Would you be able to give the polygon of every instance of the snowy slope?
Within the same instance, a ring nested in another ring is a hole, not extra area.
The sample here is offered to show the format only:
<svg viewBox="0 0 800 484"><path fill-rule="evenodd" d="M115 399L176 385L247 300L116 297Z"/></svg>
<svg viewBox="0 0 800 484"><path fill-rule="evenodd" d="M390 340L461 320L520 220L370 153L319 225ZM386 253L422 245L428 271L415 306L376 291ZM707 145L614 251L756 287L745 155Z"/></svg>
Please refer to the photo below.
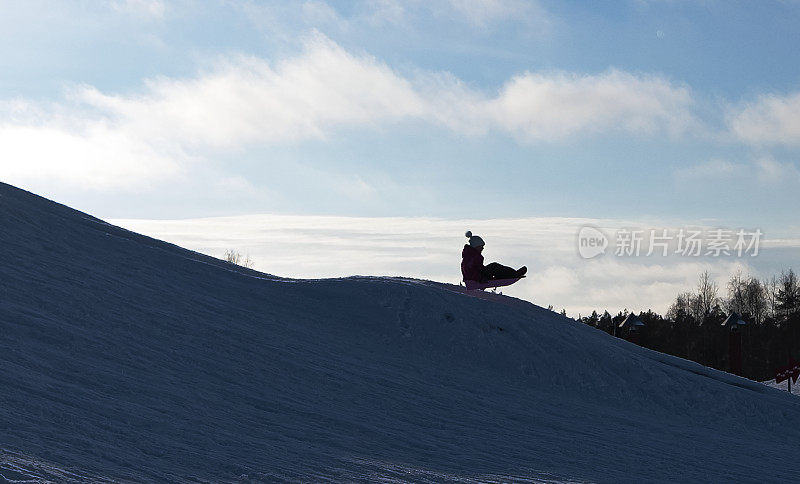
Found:
<svg viewBox="0 0 800 484"><path fill-rule="evenodd" d="M776 379L771 379L773 380L769 380L762 382L762 383L768 386L788 393L788 385L786 380L780 383L776 383ZM800 388L797 384L793 383L791 385L791 395L800 395Z"/></svg>
<svg viewBox="0 0 800 484"><path fill-rule="evenodd" d="M760 384L637 347L523 301L489 293L473 298L455 286L408 279L352 278L329 280L287 280L237 268L211 258L130 232L0 183L0 431L0 474L11 480L94 481L355 481L570 482L773 482L797 479L800 463L791 458L800 444L800 405L797 398Z"/></svg>

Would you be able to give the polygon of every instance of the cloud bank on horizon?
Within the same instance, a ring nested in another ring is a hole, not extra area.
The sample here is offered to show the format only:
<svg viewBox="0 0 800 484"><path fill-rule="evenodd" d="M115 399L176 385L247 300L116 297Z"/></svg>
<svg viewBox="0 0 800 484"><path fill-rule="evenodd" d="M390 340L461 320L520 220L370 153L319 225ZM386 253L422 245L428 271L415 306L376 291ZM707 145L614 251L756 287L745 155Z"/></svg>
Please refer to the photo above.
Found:
<svg viewBox="0 0 800 484"><path fill-rule="evenodd" d="M489 220L416 217L362 217L271 215L246 215L242 216L178 220L111 220L113 224L222 259L228 249L249 256L257 270L280 277L305 278L345 277L355 275L409 277L458 284L461 279L459 262L464 230L472 229L486 241L485 257L515 267L527 265L529 270L526 280L502 289L502 293L523 298L544 306L553 305L557 310L566 309L570 316L587 315L593 310L617 312L626 309L637 312L651 309L663 315L677 295L695 287L700 274L707 270L720 287L720 295L724 296L728 279L736 273L767 279L790 267L783 265L789 255L800 250L800 231L791 238L766 237L748 250L735 251L731 242L728 256L709 255L707 243L697 254L676 252L673 239L667 252L647 250L647 234L653 229L660 235L667 229L673 235L682 228L649 226L639 221L624 220L551 217ZM606 250L587 259L579 256L578 235L582 227L597 227L611 239ZM626 230L642 230L643 240L641 253L627 256L620 249L614 234ZM693 229L713 234L714 228L698 226Z"/></svg>

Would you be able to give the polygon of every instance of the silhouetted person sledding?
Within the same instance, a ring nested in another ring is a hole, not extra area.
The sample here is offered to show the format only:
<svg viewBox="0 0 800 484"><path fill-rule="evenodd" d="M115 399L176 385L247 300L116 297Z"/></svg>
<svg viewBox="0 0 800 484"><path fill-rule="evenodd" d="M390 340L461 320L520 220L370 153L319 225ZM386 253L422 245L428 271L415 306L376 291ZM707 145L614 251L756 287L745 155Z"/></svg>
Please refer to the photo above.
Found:
<svg viewBox="0 0 800 484"><path fill-rule="evenodd" d="M508 285L512 284L524 276L527 271L525 265L517 270L495 262L483 266L484 258L482 254L485 243L481 237L472 235L471 231L467 231L465 235L469 240L462 250L462 258L461 269L464 282L468 289L478 289Z"/></svg>

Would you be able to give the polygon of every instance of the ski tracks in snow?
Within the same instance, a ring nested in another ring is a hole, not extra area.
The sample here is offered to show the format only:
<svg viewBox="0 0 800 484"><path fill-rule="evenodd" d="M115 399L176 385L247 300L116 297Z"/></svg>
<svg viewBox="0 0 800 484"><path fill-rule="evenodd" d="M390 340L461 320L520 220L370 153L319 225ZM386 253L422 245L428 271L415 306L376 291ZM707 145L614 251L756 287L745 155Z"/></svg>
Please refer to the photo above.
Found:
<svg viewBox="0 0 800 484"><path fill-rule="evenodd" d="M114 480L91 475L85 473L71 472L40 460L27 457L21 454L5 449L0 449L0 482L17 483L34 483L38 484L61 483L69 484L76 483L96 483L115 482Z"/></svg>

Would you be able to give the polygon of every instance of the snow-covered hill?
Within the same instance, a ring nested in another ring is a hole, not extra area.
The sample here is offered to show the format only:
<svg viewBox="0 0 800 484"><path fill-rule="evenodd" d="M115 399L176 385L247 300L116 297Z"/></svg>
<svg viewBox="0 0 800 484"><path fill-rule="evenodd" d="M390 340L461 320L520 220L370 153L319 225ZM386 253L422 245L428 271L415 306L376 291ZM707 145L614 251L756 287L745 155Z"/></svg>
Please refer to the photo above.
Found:
<svg viewBox="0 0 800 484"><path fill-rule="evenodd" d="M330 280L287 280L250 271L115 227L89 216L0 183L0 472L7 480L64 481L351 481L570 482L770 482L795 480L800 473L800 464L793 458L800 443L800 402L785 392L632 345L523 301L494 294L466 295L457 286L397 278L350 278Z"/></svg>
<svg viewBox="0 0 800 484"><path fill-rule="evenodd" d="M788 393L789 387L786 381L780 383L776 383L775 379L769 380L762 382L762 383L770 387L775 388L781 391ZM791 395L800 395L800 387L796 384L793 383L791 386Z"/></svg>

